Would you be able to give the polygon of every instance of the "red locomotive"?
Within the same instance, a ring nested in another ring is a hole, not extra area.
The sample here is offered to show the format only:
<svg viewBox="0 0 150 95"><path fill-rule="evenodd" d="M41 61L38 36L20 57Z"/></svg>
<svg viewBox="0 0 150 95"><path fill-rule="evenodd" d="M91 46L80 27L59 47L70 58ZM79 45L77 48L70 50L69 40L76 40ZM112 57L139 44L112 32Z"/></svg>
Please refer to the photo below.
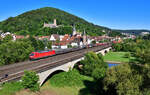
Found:
<svg viewBox="0 0 150 95"><path fill-rule="evenodd" d="M55 50L48 50L44 51L32 52L29 57L30 57L31 61L33 59L43 58L44 57L52 56L56 54Z"/></svg>

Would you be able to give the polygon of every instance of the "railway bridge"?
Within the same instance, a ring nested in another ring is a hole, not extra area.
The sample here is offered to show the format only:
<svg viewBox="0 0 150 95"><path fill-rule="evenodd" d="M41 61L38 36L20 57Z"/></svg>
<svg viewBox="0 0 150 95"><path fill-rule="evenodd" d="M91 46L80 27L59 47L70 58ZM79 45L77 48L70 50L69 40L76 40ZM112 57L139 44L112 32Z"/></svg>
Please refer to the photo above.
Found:
<svg viewBox="0 0 150 95"><path fill-rule="evenodd" d="M64 71L66 72L73 68L76 63L84 59L84 56L87 52L92 51L97 53L101 53L103 55L108 52L112 49L111 46L113 45L109 44L107 45L94 47L86 49L84 49L76 51L63 54L59 55L58 55L44 59L39 60L35 61L28 61L20 63L12 64L13 65L4 66L0 67L0 83L3 83L13 81L20 80L20 79L23 75L25 70L31 70L37 72L37 73L39 76L40 80L39 81L41 86L43 84L48 77L52 74L53 74L58 71Z"/></svg>

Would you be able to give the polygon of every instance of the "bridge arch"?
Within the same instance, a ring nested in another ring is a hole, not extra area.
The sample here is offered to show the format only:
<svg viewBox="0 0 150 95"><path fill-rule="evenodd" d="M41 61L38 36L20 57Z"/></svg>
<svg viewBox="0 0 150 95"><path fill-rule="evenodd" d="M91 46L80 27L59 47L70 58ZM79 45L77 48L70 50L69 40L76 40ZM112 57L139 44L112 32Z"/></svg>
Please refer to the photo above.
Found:
<svg viewBox="0 0 150 95"><path fill-rule="evenodd" d="M45 83L50 76L56 73L63 72L67 72L75 66L76 62L78 62L78 60L74 60L76 61L72 61L65 64L52 69L50 69L46 71L39 73L38 72L39 77L39 81L40 85L44 85L42 84Z"/></svg>
<svg viewBox="0 0 150 95"><path fill-rule="evenodd" d="M63 72L67 72L68 70L67 69L59 68L53 68L55 69L51 69L44 72L38 73L39 77L39 81L40 85L43 85L48 79L48 78L57 73Z"/></svg>
<svg viewBox="0 0 150 95"><path fill-rule="evenodd" d="M64 72L64 70L57 70L49 74L46 78L46 79L43 80L43 83L41 83L41 86L45 83L52 77L57 74L62 73L60 72Z"/></svg>
<svg viewBox="0 0 150 95"><path fill-rule="evenodd" d="M105 49L104 53L107 54L109 50L108 51L106 50Z"/></svg>

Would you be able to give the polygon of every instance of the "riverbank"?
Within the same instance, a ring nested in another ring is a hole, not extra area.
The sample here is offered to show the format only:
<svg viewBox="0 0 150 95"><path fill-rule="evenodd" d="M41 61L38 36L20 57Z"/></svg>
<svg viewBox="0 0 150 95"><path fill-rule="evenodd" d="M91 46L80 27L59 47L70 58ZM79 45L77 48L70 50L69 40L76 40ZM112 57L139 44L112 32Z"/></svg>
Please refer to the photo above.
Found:
<svg viewBox="0 0 150 95"><path fill-rule="evenodd" d="M105 61L106 63L111 64L124 64L126 63L114 61Z"/></svg>
<svg viewBox="0 0 150 95"><path fill-rule="evenodd" d="M128 63L131 61L129 60L133 60L136 58L132 57L127 58L125 55L128 53L132 54L129 52L110 52L108 53L104 56L104 61L109 63L112 64L117 64Z"/></svg>

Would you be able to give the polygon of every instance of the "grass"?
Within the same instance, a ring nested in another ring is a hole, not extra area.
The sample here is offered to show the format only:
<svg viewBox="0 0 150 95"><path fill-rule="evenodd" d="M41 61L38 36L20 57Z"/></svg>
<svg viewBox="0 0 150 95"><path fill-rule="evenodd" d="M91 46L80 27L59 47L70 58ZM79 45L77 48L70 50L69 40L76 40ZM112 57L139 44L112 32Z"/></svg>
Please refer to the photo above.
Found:
<svg viewBox="0 0 150 95"><path fill-rule="evenodd" d="M62 72L58 74L54 75L48 80L47 81L40 89L40 92L38 93L34 93L28 90L23 90L19 91L19 90L15 93L9 94L5 94L6 92L4 94L0 94L1 95L81 95L79 94L83 92L83 90L82 92L83 88L85 93L90 93L89 89L86 89L84 88L86 88L87 84L85 84L85 81L92 82L93 80L93 78L85 76L80 74L78 70L74 69L68 72ZM84 95L89 95L87 94L81 94Z"/></svg>
<svg viewBox="0 0 150 95"><path fill-rule="evenodd" d="M69 87L73 86L78 87L85 85L83 83L83 81L89 79L87 80L92 80L92 79L86 76L81 75L78 70L74 69L72 70L71 70L68 72L64 72L54 75L49 81L52 86L61 87L67 86Z"/></svg>
<svg viewBox="0 0 150 95"><path fill-rule="evenodd" d="M111 61L116 62L127 63L131 61L129 60L134 60L135 58L134 57L126 58L125 55L130 52L111 52L107 53L104 57L105 62L106 61Z"/></svg>
<svg viewBox="0 0 150 95"><path fill-rule="evenodd" d="M67 87L69 86L60 87L52 86L51 84L47 83L41 88L41 91L49 91L55 93L57 95L79 95L80 88L81 89L85 87Z"/></svg>
<svg viewBox="0 0 150 95"><path fill-rule="evenodd" d="M45 84L41 89L42 90L50 90L54 92L58 95L79 95L81 89L84 89L85 87L84 81L93 81L93 78L81 75L78 71L74 69L74 70L67 72L65 72L55 75L46 83Z"/></svg>
<svg viewBox="0 0 150 95"><path fill-rule="evenodd" d="M20 82L13 82L11 83L6 83L2 85L2 89L0 91L0 95L14 95L16 92L21 90L22 88L23 90L23 87Z"/></svg>

